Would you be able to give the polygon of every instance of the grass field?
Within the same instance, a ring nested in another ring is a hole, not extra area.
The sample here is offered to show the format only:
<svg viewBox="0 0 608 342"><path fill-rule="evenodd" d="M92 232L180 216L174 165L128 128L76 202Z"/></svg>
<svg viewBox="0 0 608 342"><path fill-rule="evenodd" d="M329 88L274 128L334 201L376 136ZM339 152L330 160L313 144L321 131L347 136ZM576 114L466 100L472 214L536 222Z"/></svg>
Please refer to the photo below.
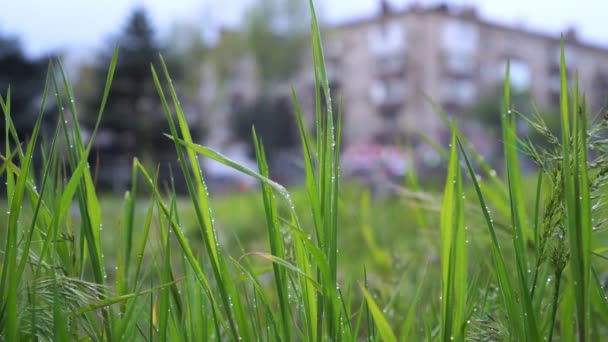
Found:
<svg viewBox="0 0 608 342"><path fill-rule="evenodd" d="M258 170L248 169L203 146L194 143L165 64L150 67L171 129L166 138L174 144L189 191L185 197L157 185L155 172L134 159L131 189L120 198L97 193L87 161L93 144L82 140L71 86L59 63L50 68L44 97L56 95L60 117L54 136L43 147L42 173L34 173L31 160L36 146L40 146L41 114L31 138L24 142L16 134L10 118L10 92L2 97L0 103L6 121L5 148L0 171L6 181L0 261L0 336L7 341L34 340L189 341L193 340L368 341L503 341L597 341L608 334L608 301L604 287L608 243L605 229L608 164L605 120L591 120L576 82L568 85L563 52L561 83L561 132L547 132L540 116L518 114L511 108L508 66L506 72L501 117L505 164L504 177L499 177L481 160L458 129L457 122L444 118L452 133L451 144L442 150L447 171L440 191L425 191L412 173L387 198L373 199L363 187L340 177L341 123L334 121L319 32L311 2L312 49L317 87L325 92L316 102L316 133L307 132L294 92L306 177L304 186L290 190L270 180L262 141L255 139ZM210 199L199 165L199 156L215 159L260 181L260 191ZM516 120L525 120L553 144L543 151L516 135ZM519 164L524 152L539 165L538 174L523 175ZM115 52L102 102L109 96L117 56ZM66 158L58 146L67 146ZM103 103L98 120L103 120Z"/></svg>

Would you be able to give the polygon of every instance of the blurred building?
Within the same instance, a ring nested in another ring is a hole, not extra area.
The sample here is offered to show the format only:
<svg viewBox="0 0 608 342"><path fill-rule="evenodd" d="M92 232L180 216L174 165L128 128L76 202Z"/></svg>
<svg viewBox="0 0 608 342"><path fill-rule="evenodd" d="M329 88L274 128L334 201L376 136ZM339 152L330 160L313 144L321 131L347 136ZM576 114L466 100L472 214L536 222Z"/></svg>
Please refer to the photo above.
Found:
<svg viewBox="0 0 608 342"><path fill-rule="evenodd" d="M421 132L438 142L447 144L446 128L430 101L449 114L459 114L463 128L485 155L492 156L498 148L498 139L476 122L466 117L472 106L483 97L498 91L504 79L507 61L510 60L510 78L513 92L530 94L536 106L547 108L558 108L560 84L560 34L553 35L532 31L524 27L505 26L480 17L475 8L458 6L441 5L425 6L416 4L397 10L391 8L386 1L381 1L378 13L366 18L361 18L322 29L325 61L334 104L341 103L343 112L343 143L345 147L401 144L405 142L413 147L412 159L432 168L438 165L439 157L429 146L421 142L417 133ZM608 48L581 42L572 28L564 33L568 76L571 82L576 68L579 73L582 91L586 96L593 112L603 107L608 90ZM234 103L253 100L257 95L258 76L254 59L245 55L234 64L228 80L221 88L203 88L202 95L211 99L221 94L226 102L217 109L208 144L220 149L222 145L231 144L230 131L218 127L226 124ZM314 75L311 55L302 56L302 69L292 81L311 127L314 119ZM289 90L289 84L279 84L276 91L284 96ZM205 83L214 83L211 73ZM224 32L224 36L230 38L230 32Z"/></svg>
<svg viewBox="0 0 608 342"><path fill-rule="evenodd" d="M371 143L395 140L421 130L438 139L444 126L425 97L429 98L450 114L463 112L504 80L507 60L510 60L510 77L513 90L530 93L537 104L549 107L558 106L560 82L560 37L534 32L521 27L504 26L481 18L474 8L440 5L425 7L415 4L401 10L392 10L386 2L382 2L381 11L374 16L345 23L325 30L324 51L332 90L343 99L345 143ZM573 79L574 70L578 68L582 89L594 111L603 106L608 90L608 48L584 43L577 39L575 30L571 29L565 33L565 51L569 79ZM301 73L309 78L310 89L314 91L312 68Z"/></svg>

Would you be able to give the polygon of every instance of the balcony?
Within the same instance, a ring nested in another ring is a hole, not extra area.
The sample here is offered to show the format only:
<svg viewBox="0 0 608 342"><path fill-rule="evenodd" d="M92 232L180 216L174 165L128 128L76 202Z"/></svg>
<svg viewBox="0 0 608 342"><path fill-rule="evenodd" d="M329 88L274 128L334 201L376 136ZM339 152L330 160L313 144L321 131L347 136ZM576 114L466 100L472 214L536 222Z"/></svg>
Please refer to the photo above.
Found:
<svg viewBox="0 0 608 342"><path fill-rule="evenodd" d="M374 56L384 56L402 52L407 48L407 35L405 29L401 23L397 22L390 22L372 27L368 34L368 47Z"/></svg>
<svg viewBox="0 0 608 342"><path fill-rule="evenodd" d="M477 69L476 66L477 62L475 57L473 54L456 52L452 51L445 51L441 57L443 70L445 74L456 77L473 78L475 75Z"/></svg>
<svg viewBox="0 0 608 342"><path fill-rule="evenodd" d="M477 88L474 82L470 80L462 79L447 78L442 81L440 88L442 103L448 107L458 109L471 105L476 100L477 94Z"/></svg>
<svg viewBox="0 0 608 342"><path fill-rule="evenodd" d="M379 108L383 111L389 111L404 105L407 92L406 89L406 83L400 79L380 79L373 82L369 90L369 98L371 103Z"/></svg>
<svg viewBox="0 0 608 342"><path fill-rule="evenodd" d="M376 75L383 78L386 77L405 77L406 65L406 56L401 53L396 54L386 55L375 57L375 65Z"/></svg>

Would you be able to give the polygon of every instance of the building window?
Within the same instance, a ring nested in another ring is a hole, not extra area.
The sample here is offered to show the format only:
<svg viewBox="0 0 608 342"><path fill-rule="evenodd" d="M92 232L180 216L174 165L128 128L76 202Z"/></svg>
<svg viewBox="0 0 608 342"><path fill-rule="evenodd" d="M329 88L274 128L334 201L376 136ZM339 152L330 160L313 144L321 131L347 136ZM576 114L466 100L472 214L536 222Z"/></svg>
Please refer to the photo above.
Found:
<svg viewBox="0 0 608 342"><path fill-rule="evenodd" d="M393 74L399 73L404 70L405 60L405 56L401 53L396 53L392 54L382 55L376 57L376 71L382 74L388 73Z"/></svg>
<svg viewBox="0 0 608 342"><path fill-rule="evenodd" d="M479 38L479 32L477 26L473 23L452 18L446 21L443 26L442 44L445 51L457 51L462 53L473 54L477 49Z"/></svg>
<svg viewBox="0 0 608 342"><path fill-rule="evenodd" d="M386 104L390 102L402 102L404 99L406 94L405 83L402 79L385 79L383 80L377 80L372 83L370 87L369 93L371 102L376 105L381 105Z"/></svg>
<svg viewBox="0 0 608 342"><path fill-rule="evenodd" d="M449 52L444 55L444 61L446 69L451 72L462 74L472 74L475 70L475 60L473 55L465 53Z"/></svg>
<svg viewBox="0 0 608 342"><path fill-rule="evenodd" d="M399 22L391 22L378 25L372 27L368 34L368 41L369 47L373 54L382 55L392 54L404 50L406 46L406 40L405 29Z"/></svg>
<svg viewBox="0 0 608 342"><path fill-rule="evenodd" d="M530 89L531 81L531 72L528 64L523 61L515 59L510 61L510 84L512 89L519 92L524 92ZM507 65L507 61L504 61L500 66L498 71L501 76L500 80L505 78Z"/></svg>
<svg viewBox="0 0 608 342"><path fill-rule="evenodd" d="M566 44L564 47L564 52L565 60L567 65L572 65L576 60L576 56L574 48L571 46ZM558 43L558 45L552 47L551 58L553 64L554 62L554 65L560 65L561 63L561 47Z"/></svg>
<svg viewBox="0 0 608 342"><path fill-rule="evenodd" d="M460 79L448 78L443 81L441 85L441 96L444 101L450 103L461 106L468 105L474 102L477 94L477 90L474 82L470 80L464 79Z"/></svg>

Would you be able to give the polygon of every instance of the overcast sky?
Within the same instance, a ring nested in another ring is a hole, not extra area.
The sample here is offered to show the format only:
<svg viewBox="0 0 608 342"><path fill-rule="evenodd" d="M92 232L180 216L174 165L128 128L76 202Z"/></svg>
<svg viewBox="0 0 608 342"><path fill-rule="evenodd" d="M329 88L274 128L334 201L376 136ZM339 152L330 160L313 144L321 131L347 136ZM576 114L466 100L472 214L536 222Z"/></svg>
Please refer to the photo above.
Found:
<svg viewBox="0 0 608 342"><path fill-rule="evenodd" d="M112 34L120 31L131 9L138 5L143 5L148 9L160 33L166 33L174 21L187 21L205 23L207 27L216 27L220 25L233 25L238 22L242 8L252 0L52 0L2 0L0 15L0 32L15 34L21 39L29 54L39 54L54 49L73 51L80 49L91 50L96 49ZM608 26L605 21L608 10L608 0L451 0L449 4L477 6L482 17L512 25L523 25L529 28L557 35L569 26L575 26L584 40L608 47ZM378 9L379 0L315 0L325 18L332 23L348 19L373 15ZM397 9L411 4L415 0L392 0L391 2ZM441 1L417 0L418 3L433 4Z"/></svg>

